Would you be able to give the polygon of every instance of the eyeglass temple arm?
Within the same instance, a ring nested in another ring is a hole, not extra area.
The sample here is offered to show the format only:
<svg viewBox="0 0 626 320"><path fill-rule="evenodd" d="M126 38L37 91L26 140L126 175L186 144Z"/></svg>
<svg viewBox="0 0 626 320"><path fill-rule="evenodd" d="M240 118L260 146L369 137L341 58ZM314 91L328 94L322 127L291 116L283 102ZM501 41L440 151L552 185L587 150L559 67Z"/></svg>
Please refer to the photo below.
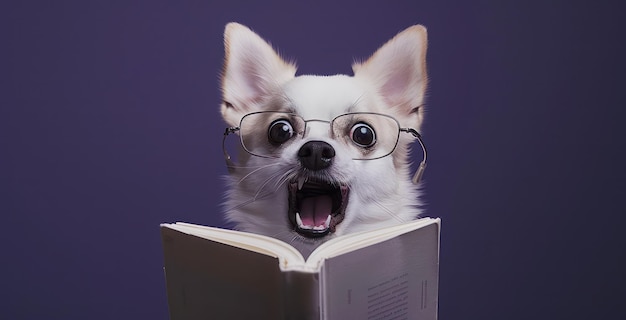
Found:
<svg viewBox="0 0 626 320"><path fill-rule="evenodd" d="M427 153L425 145L420 134L415 129L411 128L401 128L400 130L411 134L417 139L423 151L423 159L420 164L418 168L413 176L412 181L415 184L419 183L421 180L427 165Z"/></svg>
<svg viewBox="0 0 626 320"><path fill-rule="evenodd" d="M222 145L223 153L226 164L230 174L234 169L235 165L227 151L225 145L225 141L227 136L240 130L240 128L238 127L227 127L225 130L223 137Z"/></svg>

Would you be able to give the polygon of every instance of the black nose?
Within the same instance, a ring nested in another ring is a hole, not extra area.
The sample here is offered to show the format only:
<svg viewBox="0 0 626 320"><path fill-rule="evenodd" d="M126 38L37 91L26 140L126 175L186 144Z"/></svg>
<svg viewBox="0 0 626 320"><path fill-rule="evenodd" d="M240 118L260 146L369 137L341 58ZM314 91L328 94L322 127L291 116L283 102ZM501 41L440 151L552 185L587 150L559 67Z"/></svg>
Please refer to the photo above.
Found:
<svg viewBox="0 0 626 320"><path fill-rule="evenodd" d="M298 152L298 156L302 165L306 168L310 170L321 170L329 167L332 163L332 161L335 155L335 151L332 146L325 142L321 141L309 141L300 148Z"/></svg>

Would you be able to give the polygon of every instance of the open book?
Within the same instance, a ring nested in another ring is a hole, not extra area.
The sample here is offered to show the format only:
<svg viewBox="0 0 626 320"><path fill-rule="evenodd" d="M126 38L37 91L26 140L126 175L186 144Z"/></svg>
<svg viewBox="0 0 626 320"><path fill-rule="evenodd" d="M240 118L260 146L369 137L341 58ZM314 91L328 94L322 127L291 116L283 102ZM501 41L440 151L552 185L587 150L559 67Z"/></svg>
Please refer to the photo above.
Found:
<svg viewBox="0 0 626 320"><path fill-rule="evenodd" d="M295 248L277 239L251 233L180 223L161 225L170 319L383 319L436 319L438 302L439 239L440 219L422 218L406 224L336 237L319 246L306 260Z"/></svg>

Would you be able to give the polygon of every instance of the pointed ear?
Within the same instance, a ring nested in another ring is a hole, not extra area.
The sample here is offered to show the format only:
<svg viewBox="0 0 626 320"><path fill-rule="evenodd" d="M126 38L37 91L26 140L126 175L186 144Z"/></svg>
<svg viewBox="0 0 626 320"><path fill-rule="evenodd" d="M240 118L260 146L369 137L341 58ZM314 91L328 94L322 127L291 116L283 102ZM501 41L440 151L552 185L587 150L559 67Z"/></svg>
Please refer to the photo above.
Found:
<svg viewBox="0 0 626 320"><path fill-rule="evenodd" d="M427 29L420 25L415 25L404 30L377 50L367 61L361 64L354 64L353 69L355 73L355 78L362 79L373 86L389 108L393 108L395 114L405 117L410 117L411 121L416 120L411 125L419 126L423 112L422 106L427 85L426 57L427 43Z"/></svg>
<svg viewBox="0 0 626 320"><path fill-rule="evenodd" d="M235 23L226 24L224 35L225 59L222 77L222 86L223 102L220 110L226 122L233 126L238 125L240 118L245 114L253 111L264 98L273 93L286 81L294 77L297 68L291 63L286 62L273 50L271 46L255 33L245 26Z"/></svg>

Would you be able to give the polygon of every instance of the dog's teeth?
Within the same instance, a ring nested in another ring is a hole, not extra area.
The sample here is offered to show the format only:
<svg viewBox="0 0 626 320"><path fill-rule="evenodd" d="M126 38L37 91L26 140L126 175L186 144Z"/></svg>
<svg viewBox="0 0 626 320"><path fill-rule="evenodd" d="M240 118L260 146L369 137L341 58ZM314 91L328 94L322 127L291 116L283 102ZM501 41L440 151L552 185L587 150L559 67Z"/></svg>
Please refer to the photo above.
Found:
<svg viewBox="0 0 626 320"><path fill-rule="evenodd" d="M301 190L306 180L307 179L303 176L301 176L300 178L299 176L298 183L298 190Z"/></svg>
<svg viewBox="0 0 626 320"><path fill-rule="evenodd" d="M298 212L296 214L296 220L298 227L303 228L304 226L300 216Z"/></svg>
<svg viewBox="0 0 626 320"><path fill-rule="evenodd" d="M297 212L296 211L295 218L298 228L305 230L308 230L323 231L329 228L332 216L330 214L327 218L323 223L323 224L317 226L305 225L303 223L299 213Z"/></svg>

